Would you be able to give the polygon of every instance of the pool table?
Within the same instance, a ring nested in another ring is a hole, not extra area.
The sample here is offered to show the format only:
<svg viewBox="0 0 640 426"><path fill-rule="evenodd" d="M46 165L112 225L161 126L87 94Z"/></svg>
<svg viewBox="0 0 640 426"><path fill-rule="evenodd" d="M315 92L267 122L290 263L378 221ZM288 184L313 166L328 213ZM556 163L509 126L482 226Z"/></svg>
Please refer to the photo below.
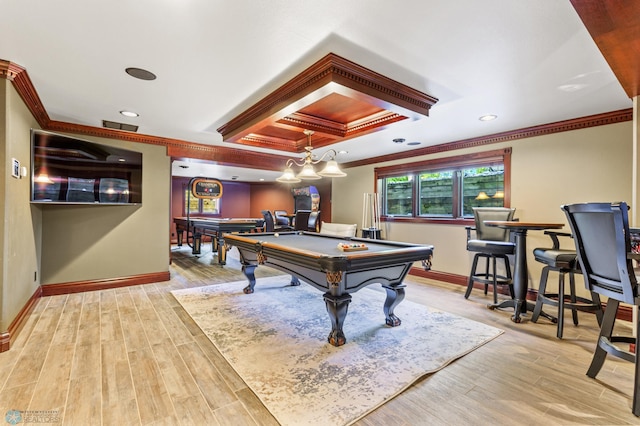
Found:
<svg viewBox="0 0 640 426"><path fill-rule="evenodd" d="M412 244L389 241L329 236L311 232L296 231L283 233L263 233L226 235L225 240L227 244L238 248L243 271L250 283L242 290L247 294L253 293L256 282L254 271L260 264L276 268L292 275L291 285L298 285L301 280L323 292L326 308L333 327L327 339L331 345L338 346L345 344L346 340L343 330L343 324L352 298L351 294L368 285L379 282L386 290L386 297L383 307L386 324L393 327L400 325L401 321L394 313L394 309L404 298L404 279L414 262L421 261L426 269L430 268L433 251L433 246ZM366 248L355 251L343 251L338 248L338 243L357 244L365 244Z"/></svg>
<svg viewBox="0 0 640 426"><path fill-rule="evenodd" d="M201 253L201 247L202 235L207 235L212 237L212 250L217 252L218 258L218 262L221 266L226 264L226 247L224 243L224 234L235 232L251 232L263 226L264 219L246 218L207 218L197 217L195 218L177 217L173 219L176 227L178 246L182 246L183 234L186 230L188 240L189 232L191 232L193 237L192 254L196 255Z"/></svg>

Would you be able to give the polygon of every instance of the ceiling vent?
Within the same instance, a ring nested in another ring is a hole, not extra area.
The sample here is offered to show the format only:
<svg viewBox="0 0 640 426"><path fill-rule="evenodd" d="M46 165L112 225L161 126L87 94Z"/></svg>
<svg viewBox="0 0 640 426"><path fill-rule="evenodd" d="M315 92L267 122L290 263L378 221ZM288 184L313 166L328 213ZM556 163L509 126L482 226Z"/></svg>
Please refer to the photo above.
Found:
<svg viewBox="0 0 640 426"><path fill-rule="evenodd" d="M113 129L128 131L133 132L137 132L138 128L138 126L129 124L116 122L107 120L103 120L102 123L103 123L103 127Z"/></svg>

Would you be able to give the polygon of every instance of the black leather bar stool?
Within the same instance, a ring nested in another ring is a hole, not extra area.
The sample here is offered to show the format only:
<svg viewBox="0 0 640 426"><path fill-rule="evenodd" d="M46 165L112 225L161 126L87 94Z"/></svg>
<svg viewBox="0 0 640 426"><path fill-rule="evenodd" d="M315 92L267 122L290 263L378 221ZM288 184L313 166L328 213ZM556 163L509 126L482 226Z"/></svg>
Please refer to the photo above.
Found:
<svg viewBox="0 0 640 426"><path fill-rule="evenodd" d="M634 271L633 260L640 260L640 256L632 251L630 240L630 230L628 222L628 205L623 202L619 203L589 203L566 205L562 206L574 236L578 259L585 282L592 295L600 294L607 297L606 308L600 325L601 327L592 361L587 371L587 377L596 378L601 370L608 355L634 363L633 397L631 403L632 411L635 416L640 416L640 355L638 351L640 344L640 321L634 319L632 332L627 333L615 327L620 302L631 305L636 314L640 306L640 298L638 294L638 283ZM611 383L609 387L619 388L617 383ZM634 345L635 350L631 350L630 345ZM587 398L584 403L590 403ZM602 382L608 380L603 377Z"/></svg>
<svg viewBox="0 0 640 426"><path fill-rule="evenodd" d="M533 251L535 260L546 265L542 270L536 304L532 316L532 322L536 322L542 313L543 305L547 304L558 307L557 318L551 316L552 322L557 323L557 338L563 338L564 309L571 309L574 326L578 324L578 311L595 312L600 325L603 313L599 298L597 294L592 293L592 299L577 296L575 289L575 273L581 274L577 261L577 254L575 250L565 249L560 249L559 236L571 237L571 234L551 231L545 231L545 234L549 235L553 243L553 248L537 248ZM558 272L558 289L556 293L547 291L548 276L551 271ZM565 277L568 273L569 277L569 291L567 292L565 286Z"/></svg>
<svg viewBox="0 0 640 426"><path fill-rule="evenodd" d="M486 226L483 221L492 220L513 220L515 208L485 207L487 208L473 208L475 221L475 227L465 227L467 234L467 250L475 253L470 274L468 280L467 288L464 297L468 298L474 286L474 282L484 283L484 294L487 294L489 284L492 284L494 304L497 304L497 285L508 286L511 298L514 298L512 275L508 255L515 254L515 243L511 242L508 230ZM497 273L497 259L501 259L504 263L504 274ZM485 259L484 271L478 269L478 262L481 257ZM471 239L471 233L472 229L476 234L476 239Z"/></svg>

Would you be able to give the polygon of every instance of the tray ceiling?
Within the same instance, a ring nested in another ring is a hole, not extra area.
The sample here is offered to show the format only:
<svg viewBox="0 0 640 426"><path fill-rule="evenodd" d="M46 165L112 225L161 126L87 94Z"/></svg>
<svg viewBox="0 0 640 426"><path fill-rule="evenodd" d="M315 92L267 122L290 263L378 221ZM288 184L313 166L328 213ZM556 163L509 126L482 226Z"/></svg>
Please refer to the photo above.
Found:
<svg viewBox="0 0 640 426"><path fill-rule="evenodd" d="M428 116L430 108L437 102L437 98L411 88L333 54L329 54L217 130L226 142L298 153L303 152L307 142L303 130L314 130L313 147L317 148L380 130L391 124L405 120L413 120Z"/></svg>

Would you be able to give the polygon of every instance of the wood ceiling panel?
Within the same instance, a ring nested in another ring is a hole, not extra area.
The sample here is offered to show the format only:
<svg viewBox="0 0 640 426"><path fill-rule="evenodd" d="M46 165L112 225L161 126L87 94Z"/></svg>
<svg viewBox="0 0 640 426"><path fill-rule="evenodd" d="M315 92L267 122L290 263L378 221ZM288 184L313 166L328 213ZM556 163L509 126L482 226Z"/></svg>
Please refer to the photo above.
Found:
<svg viewBox="0 0 640 426"><path fill-rule="evenodd" d="M395 122L428 116L429 109L438 99L418 91L333 54L329 54L254 105L218 129L225 142L235 143L298 153L303 152L306 143L303 131L307 129L315 132L312 143L314 147L320 147L379 130Z"/></svg>
<svg viewBox="0 0 640 426"><path fill-rule="evenodd" d="M302 109L298 112L308 115L322 118L342 124L350 123L384 111L384 109L374 105L336 93L333 93Z"/></svg>
<svg viewBox="0 0 640 426"><path fill-rule="evenodd" d="M573 6L627 94L631 98L640 95L640 1L634 0L570 0Z"/></svg>

